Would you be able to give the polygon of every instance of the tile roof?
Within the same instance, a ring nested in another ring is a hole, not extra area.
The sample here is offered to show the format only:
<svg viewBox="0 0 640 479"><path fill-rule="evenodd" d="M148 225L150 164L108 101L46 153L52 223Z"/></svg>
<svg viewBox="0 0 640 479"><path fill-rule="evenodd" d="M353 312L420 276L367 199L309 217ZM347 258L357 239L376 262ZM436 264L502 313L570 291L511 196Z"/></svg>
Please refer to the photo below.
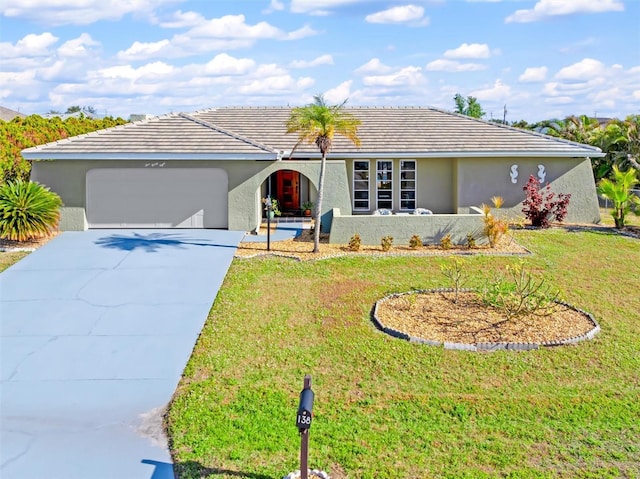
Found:
<svg viewBox="0 0 640 479"><path fill-rule="evenodd" d="M18 117L24 118L28 115L26 115L14 110L0 106L0 120L2 120L8 122L12 120L13 118Z"/></svg>
<svg viewBox="0 0 640 479"><path fill-rule="evenodd" d="M188 114L176 113L95 132L23 150L26 159L89 158L136 158L156 155L179 158L250 158L257 157L275 159L278 152L288 153L298 141L294 134L287 134L285 125L292 109L288 107L224 107L202 110ZM427 107L357 107L344 109L362 120L357 134L361 140L360 149L337 134L330 154L334 157L378 155L452 156L602 156L601 151L597 148ZM319 157L316 145L301 144L296 150L294 157Z"/></svg>

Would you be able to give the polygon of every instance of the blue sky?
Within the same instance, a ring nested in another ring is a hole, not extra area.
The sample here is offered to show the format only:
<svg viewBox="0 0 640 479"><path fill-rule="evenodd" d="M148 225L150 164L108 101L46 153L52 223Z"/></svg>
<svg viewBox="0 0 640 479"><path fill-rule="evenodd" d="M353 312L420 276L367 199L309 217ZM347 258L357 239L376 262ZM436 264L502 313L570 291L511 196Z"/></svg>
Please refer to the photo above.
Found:
<svg viewBox="0 0 640 479"><path fill-rule="evenodd" d="M617 117L640 113L640 0L313 0L3 0L0 9L0 105L29 114L66 109L69 105L93 106L101 114L126 117L133 113L162 114L174 111L190 111L217 106L304 105L320 92L334 104L348 98L348 104L360 106L429 106L452 110L455 92L477 97L489 117L502 118L505 104L508 122L523 119L531 122L577 114Z"/></svg>

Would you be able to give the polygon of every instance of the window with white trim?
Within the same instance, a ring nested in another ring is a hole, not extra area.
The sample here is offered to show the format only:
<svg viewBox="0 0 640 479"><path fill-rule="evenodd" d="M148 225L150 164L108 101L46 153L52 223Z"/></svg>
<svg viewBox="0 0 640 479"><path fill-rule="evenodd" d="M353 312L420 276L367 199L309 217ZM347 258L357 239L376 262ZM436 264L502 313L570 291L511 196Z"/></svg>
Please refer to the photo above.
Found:
<svg viewBox="0 0 640 479"><path fill-rule="evenodd" d="M414 210L416 207L416 160L402 160L400 163L400 210Z"/></svg>
<svg viewBox="0 0 640 479"><path fill-rule="evenodd" d="M370 188L369 179L369 160L358 160L353 162L353 206L354 210L370 210L369 201Z"/></svg>
<svg viewBox="0 0 640 479"><path fill-rule="evenodd" d="M376 189L376 209L393 209L393 161L389 160L377 160Z"/></svg>

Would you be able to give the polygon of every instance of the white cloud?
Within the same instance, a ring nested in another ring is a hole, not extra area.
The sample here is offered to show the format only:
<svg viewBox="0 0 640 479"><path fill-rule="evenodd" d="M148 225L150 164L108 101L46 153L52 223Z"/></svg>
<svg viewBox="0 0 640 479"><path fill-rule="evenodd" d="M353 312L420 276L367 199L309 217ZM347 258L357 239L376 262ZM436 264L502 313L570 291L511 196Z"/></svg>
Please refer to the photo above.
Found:
<svg viewBox="0 0 640 479"><path fill-rule="evenodd" d="M332 55L326 54L318 57L310 61L298 60L293 61L288 65L292 68L307 68L314 67L322 65L333 65L334 61Z"/></svg>
<svg viewBox="0 0 640 479"><path fill-rule="evenodd" d="M384 64L377 58L373 58L355 70L355 73L386 73L392 70L391 67Z"/></svg>
<svg viewBox="0 0 640 479"><path fill-rule="evenodd" d="M421 68L412 66L408 66L392 74L384 75L365 76L362 83L366 86L409 86L423 83L424 77L421 71Z"/></svg>
<svg viewBox="0 0 640 479"><path fill-rule="evenodd" d="M348 80L333 88L328 90L324 94L325 98L329 104L340 104L351 96L351 92L352 80Z"/></svg>
<svg viewBox="0 0 640 479"><path fill-rule="evenodd" d="M604 64L597 60L586 58L579 62L561 69L554 77L559 80L581 80L588 79L600 76L605 73L605 68Z"/></svg>
<svg viewBox="0 0 640 479"><path fill-rule="evenodd" d="M545 81L548 70L546 66L540 67L529 67L525 69L524 73L519 76L519 81L524 83L537 82Z"/></svg>
<svg viewBox="0 0 640 479"><path fill-rule="evenodd" d="M471 92L471 96L475 96L478 100L491 101L505 101L510 98L511 92L511 88L503 83L502 80L499 79L495 81L493 86L488 88L476 90Z"/></svg>
<svg viewBox="0 0 640 479"><path fill-rule="evenodd" d="M295 79L286 73L285 75L273 76L257 79L246 84L241 85L237 88L237 92L246 95L270 95L281 92L286 92L291 90L302 89L309 87L314 83L313 79L306 77Z"/></svg>
<svg viewBox="0 0 640 479"><path fill-rule="evenodd" d="M16 42L15 45L7 42L0 43L0 57L7 58L32 57L40 57L50 55L50 48L60 39L47 31L39 35L37 34L29 34Z"/></svg>
<svg viewBox="0 0 640 479"><path fill-rule="evenodd" d="M325 16L331 14L333 9L348 5L360 3L365 3L369 0L291 0L291 11L295 13L307 13L313 15Z"/></svg>
<svg viewBox="0 0 640 479"><path fill-rule="evenodd" d="M488 44L471 43L473 44L463 43L457 49L447 50L444 54L444 58L475 58L473 59L489 58L491 54Z"/></svg>
<svg viewBox="0 0 640 479"><path fill-rule="evenodd" d="M182 0L107 0L103 1L71 0L23 0L9 5L5 1L0 12L3 16L10 18L21 18L49 25L64 25L68 24L87 25L102 20L117 20L128 14L150 14L153 10L162 6L177 3Z"/></svg>
<svg viewBox="0 0 640 479"><path fill-rule="evenodd" d="M173 58L194 56L214 51L226 51L250 47L260 40L277 40L282 41L298 39L317 34L318 33L307 25L293 32L287 33L265 22L261 22L254 25L246 24L244 15L227 15L222 17L198 22L194 27L183 33L176 34L170 39L165 39L154 42L135 42L125 50L118 52L117 57L123 61L146 60L153 58Z"/></svg>
<svg viewBox="0 0 640 479"><path fill-rule="evenodd" d="M147 59L165 54L165 51L170 44L169 40L165 39L157 42L142 42L136 41L127 49L117 53L117 58L124 60L134 60Z"/></svg>
<svg viewBox="0 0 640 479"><path fill-rule="evenodd" d="M402 24L402 23L426 25L429 23L429 19L424 17L424 7L413 5L404 5L390 8L386 10L374 13L366 16L365 20L370 23L393 24Z"/></svg>
<svg viewBox="0 0 640 479"><path fill-rule="evenodd" d="M167 20L157 22L162 28L178 28L193 27L203 23L207 20L199 13L191 11L185 12L178 10Z"/></svg>
<svg viewBox="0 0 640 479"><path fill-rule="evenodd" d="M306 25L301 28L297 30L288 33L283 39L288 40L296 40L313 36L317 35L320 33L308 25Z"/></svg>
<svg viewBox="0 0 640 479"><path fill-rule="evenodd" d="M438 59L431 62L426 65L426 70L429 71L461 72L478 71L483 70L487 68L485 65L473 63L463 63L453 60L442 59Z"/></svg>
<svg viewBox="0 0 640 479"><path fill-rule="evenodd" d="M225 53L221 53L215 57L205 65L205 72L210 74L221 75L243 75L254 69L256 64L254 60L246 58L240 59L235 58Z"/></svg>
<svg viewBox="0 0 640 479"><path fill-rule="evenodd" d="M82 33L80 37L67 41L58 48L58 54L63 57L84 57L90 54L92 54L91 47L99 46L101 44L96 41L87 33Z"/></svg>
<svg viewBox="0 0 640 479"><path fill-rule="evenodd" d="M281 11L285 9L284 3L278 0L271 0L269 7L263 10L263 14L268 14L272 13L276 11Z"/></svg>
<svg viewBox="0 0 640 479"><path fill-rule="evenodd" d="M535 5L533 9L524 9L518 10L504 20L507 23L525 23L539 21L550 17L583 13L599 13L613 11L624 11L624 4L619 0L539 0Z"/></svg>

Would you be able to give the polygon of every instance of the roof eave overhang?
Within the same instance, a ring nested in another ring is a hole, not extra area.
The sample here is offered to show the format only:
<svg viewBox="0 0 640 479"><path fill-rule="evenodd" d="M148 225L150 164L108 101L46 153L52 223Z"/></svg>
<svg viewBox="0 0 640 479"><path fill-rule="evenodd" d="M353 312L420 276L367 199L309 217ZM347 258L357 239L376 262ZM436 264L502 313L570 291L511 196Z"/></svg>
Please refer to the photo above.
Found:
<svg viewBox="0 0 640 479"><path fill-rule="evenodd" d="M452 151L448 152L355 152L345 153L337 152L328 154L326 159L358 159L381 158L391 158L398 159L407 158L411 159L418 158L551 158L557 158L561 157L570 158L597 158L604 157L605 153L594 151L590 152L584 151L577 152L565 151L531 151L527 152L519 151L491 151L471 152ZM306 154L301 152L290 158L291 160L306 158L317 159L321 158L320 154L315 153L311 154Z"/></svg>
<svg viewBox="0 0 640 479"><path fill-rule="evenodd" d="M90 161L97 160L159 160L166 161L175 160L182 161L189 160L202 161L211 160L215 161L230 160L271 161L278 161L278 153L256 153L252 154L232 153L127 153L123 152L105 153L48 153L44 151L29 152L25 150L21 155L27 160L86 160Z"/></svg>

